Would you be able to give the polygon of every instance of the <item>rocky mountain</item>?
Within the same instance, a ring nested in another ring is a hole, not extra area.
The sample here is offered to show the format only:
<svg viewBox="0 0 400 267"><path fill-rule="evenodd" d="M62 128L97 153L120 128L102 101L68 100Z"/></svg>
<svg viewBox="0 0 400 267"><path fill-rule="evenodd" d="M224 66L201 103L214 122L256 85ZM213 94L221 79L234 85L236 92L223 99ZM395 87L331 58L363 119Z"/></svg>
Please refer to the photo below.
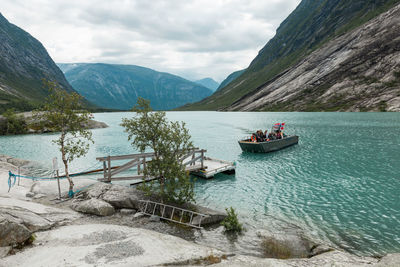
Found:
<svg viewBox="0 0 400 267"><path fill-rule="evenodd" d="M139 96L149 100L153 109L158 110L169 110L190 103L198 101L212 94L211 90L203 86L174 75L155 71L151 69L133 65L93 64L80 63L82 64L59 64L60 68L65 72L65 75L70 84L82 95L97 105L101 107L124 110L128 110L132 108Z"/></svg>
<svg viewBox="0 0 400 267"><path fill-rule="evenodd" d="M219 83L218 83L214 80L211 78L206 78L199 80L195 81L195 83L199 84L207 88L208 88L214 92L216 91L219 86Z"/></svg>
<svg viewBox="0 0 400 267"><path fill-rule="evenodd" d="M229 75L228 76L228 77L224 79L217 89L217 90L221 90L220 89L225 87L229 84L234 80L240 76L240 75L244 73L245 69L237 71L236 71L232 73Z"/></svg>
<svg viewBox="0 0 400 267"><path fill-rule="evenodd" d="M368 110L381 111L400 111L400 4L364 25L342 36L332 40L306 57L298 63L254 91L244 96L227 108L229 110L260 110L317 111L321 110L330 111L364 111Z"/></svg>
<svg viewBox="0 0 400 267"><path fill-rule="evenodd" d="M29 110L42 101L44 97L48 95L48 91L43 86L42 79L46 79L55 81L59 83L61 87L68 91L74 91L69 84L61 71L53 61L41 43L28 33L15 25L9 23L5 17L0 13L0 113L8 108L14 108L20 110Z"/></svg>
<svg viewBox="0 0 400 267"><path fill-rule="evenodd" d="M256 95L268 85L281 78L301 62L312 59L308 57L318 50L322 53L330 50L319 50L342 39L345 35L349 38L355 37L349 33L358 28L359 32L366 31L369 24L365 24L398 4L400 0L357 0L353 1L337 0L303 0L299 5L281 24L277 30L276 34L264 47L243 73L223 88L204 100L184 108L194 110L240 110L244 109L257 110L376 110L375 100L367 105L357 106L344 105L330 100L318 105L302 104L291 100L287 105L277 105L277 103L266 103L254 106L246 108L239 102L251 95ZM366 74L367 71L358 73L354 65L353 73L343 72L341 67L334 65L335 69L331 74L336 80L314 80L314 85L299 83L295 85L294 91L304 88L309 90L302 93L315 96L316 92L322 96L327 89L334 88L336 83ZM368 68L365 61L370 55L364 49L358 56L358 69ZM397 49L395 42L391 42L390 46L382 41L377 40L375 44L385 46L392 52ZM314 60L329 60L330 54L319 54ZM380 27L385 31L390 31L389 35L396 36L396 29L388 29ZM281 95L282 99L273 98L275 102L285 101L290 97ZM381 110L385 105L390 110L391 103L387 103L382 99ZM395 18L386 18L387 15L381 17L379 21L392 24L386 20ZM354 94L350 96L337 96L338 99L345 99L358 96ZM385 53L381 55L375 54L376 60L389 55ZM307 73L298 73L300 82L305 80L300 78ZM309 68L322 62L313 62ZM396 64L390 65L390 69L396 68ZM351 88L347 88L347 93L351 94ZM363 95L367 103L369 96ZM272 95L279 93L270 91ZM339 62L331 60L332 64ZM393 84L391 79L388 84ZM393 78L397 75L392 73ZM382 80L383 84L388 81ZM364 44L360 39L360 44ZM333 104L325 105L332 102ZM376 94L372 92L368 94Z"/></svg>
<svg viewBox="0 0 400 267"><path fill-rule="evenodd" d="M230 106L227 110L290 110L317 111L321 110L330 111L364 111L368 110L381 111L400 111L400 4L389 11L374 19L363 26L331 41L279 75L269 82L263 85L256 90L244 96Z"/></svg>

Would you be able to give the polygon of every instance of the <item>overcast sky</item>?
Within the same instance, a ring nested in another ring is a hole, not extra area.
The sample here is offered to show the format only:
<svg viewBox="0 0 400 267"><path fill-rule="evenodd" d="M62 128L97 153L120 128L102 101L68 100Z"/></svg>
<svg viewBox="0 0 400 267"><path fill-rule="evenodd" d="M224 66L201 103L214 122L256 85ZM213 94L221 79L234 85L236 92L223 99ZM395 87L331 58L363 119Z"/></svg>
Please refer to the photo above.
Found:
<svg viewBox="0 0 400 267"><path fill-rule="evenodd" d="M42 42L55 62L60 63L83 62L99 62L138 65L175 74L191 80L210 77L220 82L234 71L246 68L259 51L275 33L278 26L299 4L300 0L153 0L119 0L113 1L75 0L1 0L0 12L12 23L22 28Z"/></svg>

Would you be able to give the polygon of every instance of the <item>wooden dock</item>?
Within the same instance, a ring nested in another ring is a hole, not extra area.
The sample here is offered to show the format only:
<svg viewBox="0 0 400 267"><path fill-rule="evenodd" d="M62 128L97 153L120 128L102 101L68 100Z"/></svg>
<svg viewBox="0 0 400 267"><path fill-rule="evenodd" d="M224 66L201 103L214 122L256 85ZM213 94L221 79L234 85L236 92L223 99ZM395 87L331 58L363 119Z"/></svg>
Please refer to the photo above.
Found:
<svg viewBox="0 0 400 267"><path fill-rule="evenodd" d="M101 157L95 158L99 161L103 163L103 178L100 178L99 181L106 182L129 180L140 180L139 183L143 181L146 178L146 180L157 179L156 177L145 177L143 171L146 167L147 163L153 159L154 153L145 153L125 155ZM185 169L187 171L194 175L208 179L214 177L216 174L225 172L231 174L235 173L235 167L234 163L226 161L205 157L206 150L200 149L194 149L187 153L187 154L180 158ZM119 166L111 166L112 161L120 161L122 160L129 161ZM125 172L125 173L129 170L134 171L133 175L125 176L118 176L116 175Z"/></svg>
<svg viewBox="0 0 400 267"><path fill-rule="evenodd" d="M206 166L206 169L199 169L191 171L191 174L204 178L208 179L213 178L215 174L222 173L233 174L235 173L235 169L236 167L234 163L227 161L205 157L204 160L204 166Z"/></svg>

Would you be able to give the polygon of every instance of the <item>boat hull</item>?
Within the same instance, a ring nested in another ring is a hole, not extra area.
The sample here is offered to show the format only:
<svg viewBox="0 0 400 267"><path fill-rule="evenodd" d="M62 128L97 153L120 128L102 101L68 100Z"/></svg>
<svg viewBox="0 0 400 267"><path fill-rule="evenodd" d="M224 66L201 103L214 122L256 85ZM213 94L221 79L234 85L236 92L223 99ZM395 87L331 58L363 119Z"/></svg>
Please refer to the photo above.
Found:
<svg viewBox="0 0 400 267"><path fill-rule="evenodd" d="M274 140L263 142L253 142L246 140L239 141L239 144L242 150L242 151L246 152L259 153L267 153L279 150L299 143L298 142L299 137L297 136L288 136L282 139Z"/></svg>

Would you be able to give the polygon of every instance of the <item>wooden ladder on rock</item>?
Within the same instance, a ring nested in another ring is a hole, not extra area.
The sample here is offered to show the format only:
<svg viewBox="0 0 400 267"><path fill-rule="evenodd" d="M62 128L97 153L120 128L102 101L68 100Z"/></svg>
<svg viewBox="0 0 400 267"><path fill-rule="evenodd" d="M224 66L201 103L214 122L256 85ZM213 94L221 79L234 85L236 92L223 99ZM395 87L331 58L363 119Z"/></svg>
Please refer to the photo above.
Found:
<svg viewBox="0 0 400 267"><path fill-rule="evenodd" d="M161 219L188 226L199 229L202 229L201 224L202 220L206 217L208 217L208 215L177 207L161 203L148 200L140 200L139 210L143 213L150 216L155 215L160 217Z"/></svg>

